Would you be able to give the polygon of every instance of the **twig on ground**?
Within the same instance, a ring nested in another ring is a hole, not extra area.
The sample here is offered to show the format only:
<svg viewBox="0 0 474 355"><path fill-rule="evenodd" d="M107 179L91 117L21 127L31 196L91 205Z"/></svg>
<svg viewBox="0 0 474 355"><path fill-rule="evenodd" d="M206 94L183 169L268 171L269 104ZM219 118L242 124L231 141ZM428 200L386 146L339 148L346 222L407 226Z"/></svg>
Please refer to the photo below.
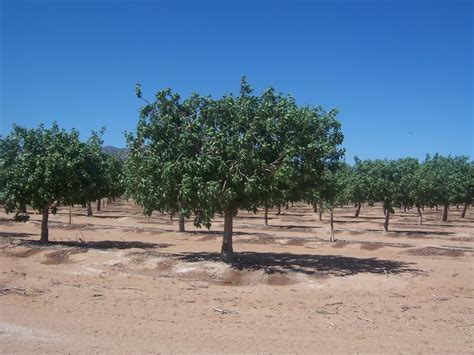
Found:
<svg viewBox="0 0 474 355"><path fill-rule="evenodd" d="M230 314L231 312L229 310L221 309L213 307L211 307L211 309L218 313L222 315L226 314Z"/></svg>
<svg viewBox="0 0 474 355"><path fill-rule="evenodd" d="M342 302L337 302L333 303L328 303L324 305L326 306L336 305L343 304L343 302Z"/></svg>
<svg viewBox="0 0 474 355"><path fill-rule="evenodd" d="M374 323L374 321L370 319L358 316L357 315L357 319L367 321L373 323Z"/></svg>

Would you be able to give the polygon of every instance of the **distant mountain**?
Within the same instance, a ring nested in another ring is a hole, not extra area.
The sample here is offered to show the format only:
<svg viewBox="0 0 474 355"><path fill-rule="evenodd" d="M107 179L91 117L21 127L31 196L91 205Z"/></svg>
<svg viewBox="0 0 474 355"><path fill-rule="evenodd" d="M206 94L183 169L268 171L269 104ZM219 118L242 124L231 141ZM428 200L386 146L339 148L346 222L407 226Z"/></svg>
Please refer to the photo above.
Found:
<svg viewBox="0 0 474 355"><path fill-rule="evenodd" d="M103 151L109 154L117 156L122 160L125 160L127 157L129 153L129 152L128 148L119 148L112 146L104 146L103 149Z"/></svg>

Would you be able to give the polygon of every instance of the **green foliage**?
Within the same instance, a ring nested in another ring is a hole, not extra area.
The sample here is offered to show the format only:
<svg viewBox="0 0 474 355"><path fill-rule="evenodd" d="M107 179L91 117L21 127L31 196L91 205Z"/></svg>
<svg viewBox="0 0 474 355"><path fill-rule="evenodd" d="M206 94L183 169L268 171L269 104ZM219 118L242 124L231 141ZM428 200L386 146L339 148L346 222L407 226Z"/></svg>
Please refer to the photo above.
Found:
<svg viewBox="0 0 474 355"><path fill-rule="evenodd" d="M345 164L341 164L330 169L326 169L323 178L318 186L318 202L323 210L327 209L331 210L338 206L342 206L350 202L351 202L351 195L350 184L352 172L351 167Z"/></svg>
<svg viewBox="0 0 474 355"><path fill-rule="evenodd" d="M31 129L24 128L15 125L9 135L0 139L0 156L2 191L4 198L4 206L7 213L16 211L21 212L28 204L34 209L40 211L48 211L51 207L51 212L55 213L59 204L83 204L95 198L102 179L100 141L97 134L93 134L88 143L84 143L79 140L79 133L75 130L68 132L60 128L54 122L51 128L45 128L42 124L39 128ZM24 216L16 214L22 220Z"/></svg>
<svg viewBox="0 0 474 355"><path fill-rule="evenodd" d="M196 226L202 223L207 225L209 220L206 214L198 211L199 204L206 197L198 190L207 183L201 175L205 169L197 159L205 136L205 131L198 119L197 113L201 108L204 100L196 94L181 102L180 96L169 89L165 89L156 94L156 102L147 105L141 109L140 118L137 126L136 135L127 134L127 141L129 148L129 155L126 162L124 177L127 196L131 197L140 205L144 207L145 213L149 215L155 210L181 215L189 218L193 209L198 217L195 221Z"/></svg>
<svg viewBox="0 0 474 355"><path fill-rule="evenodd" d="M155 210L178 213L187 217L193 212L195 226L210 225L214 213L221 212L236 214L239 209L254 211L263 206L270 206L284 201L301 199L323 179L325 168L337 163L343 155L343 150L339 147L343 138L335 109L327 112L318 107L299 107L292 97L276 93L271 87L256 97L245 78L242 78L239 97L231 94L216 99L194 95L183 101L169 89L158 92L155 101L142 108L136 133L126 135L130 154L126 164L125 177L128 195L144 207L147 214Z"/></svg>
<svg viewBox="0 0 474 355"><path fill-rule="evenodd" d="M428 155L421 167L422 184L424 188L427 204L431 206L436 205L445 205L461 203L471 203L474 196L474 172L473 163L468 161L468 157L464 156L446 157L437 154L432 157Z"/></svg>

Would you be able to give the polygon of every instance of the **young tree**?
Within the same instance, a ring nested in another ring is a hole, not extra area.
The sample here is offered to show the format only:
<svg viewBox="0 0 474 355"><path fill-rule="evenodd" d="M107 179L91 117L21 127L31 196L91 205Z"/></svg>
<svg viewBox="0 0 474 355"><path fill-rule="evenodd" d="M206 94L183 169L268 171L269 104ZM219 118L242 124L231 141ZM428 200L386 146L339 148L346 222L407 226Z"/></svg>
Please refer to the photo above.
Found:
<svg viewBox="0 0 474 355"><path fill-rule="evenodd" d="M324 176L319 186L319 193L320 209L328 209L330 213L329 219L330 229L330 242L334 241L334 208L338 206L342 206L350 201L349 181L351 168L344 164L337 166L331 166L326 169Z"/></svg>
<svg viewBox="0 0 474 355"><path fill-rule="evenodd" d="M105 153L105 159L104 163L105 167L105 189L103 197L107 198L109 201L118 198L124 194L125 188L123 181L124 167L124 162L118 155L110 154Z"/></svg>
<svg viewBox="0 0 474 355"><path fill-rule="evenodd" d="M348 189L348 193L350 201L356 205L356 211L354 216L355 218L359 217L360 212L362 204L368 201L368 182L370 177L367 170L368 165L364 164L357 156L353 159L355 160L355 164L350 171L348 171L349 178Z"/></svg>
<svg viewBox="0 0 474 355"><path fill-rule="evenodd" d="M106 193L107 188L106 169L106 153L103 152L102 147L103 142L100 136L105 132L105 128L103 128L99 133L93 132L87 143L88 160L84 162L82 167L83 171L82 180L87 188L83 190L82 198L83 200L82 204L87 207L87 216L92 217L92 202L97 200L98 202Z"/></svg>
<svg viewBox="0 0 474 355"><path fill-rule="evenodd" d="M7 213L17 210L20 204L27 204L42 213L41 242L48 242L48 221L50 211L55 214L58 204L66 204L83 203L91 182L84 167L93 159L89 146L79 140L79 132L74 129L70 132L60 129L55 122L51 128L46 128L42 125L35 129L28 129L14 125L11 134L1 139L0 159L6 183L4 187L5 209Z"/></svg>
<svg viewBox="0 0 474 355"><path fill-rule="evenodd" d="M396 167L394 161L380 160L366 160L360 163L367 172L367 197L369 201L377 202L381 202L385 216L384 227L384 231L388 233L389 222L391 214L395 213L393 208L396 204L397 188L398 181L397 180Z"/></svg>

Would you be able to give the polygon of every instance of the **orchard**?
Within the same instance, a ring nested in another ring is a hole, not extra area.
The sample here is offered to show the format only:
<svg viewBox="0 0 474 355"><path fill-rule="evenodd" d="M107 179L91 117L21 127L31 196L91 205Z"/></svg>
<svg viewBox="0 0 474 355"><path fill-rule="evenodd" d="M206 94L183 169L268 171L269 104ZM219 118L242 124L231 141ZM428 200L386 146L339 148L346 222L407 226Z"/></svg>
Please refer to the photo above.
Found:
<svg viewBox="0 0 474 355"><path fill-rule="evenodd" d="M393 160L362 160L356 157L353 167L344 162L343 136L337 110L298 105L295 99L270 87L258 96L243 76L238 95L228 94L218 98L193 94L185 99L169 88L159 91L151 101L144 98L139 84L136 88L136 96L146 104L141 107L136 131L126 133L128 155L125 161L103 151L102 132L93 133L88 140L81 142L78 131L60 129L56 123L49 128L43 126L33 129L14 126L10 134L0 139L0 199L7 213L14 213L17 221L28 221L27 205L42 214L41 242L48 243L48 217L62 205L87 207L87 216L93 216L92 204L95 200L99 211L104 197L109 202L120 197L133 200L149 216L155 211L179 217L179 232L185 232L187 220L197 227L210 228L216 215L222 215L224 219L221 253L224 259L233 259L233 222L239 211L264 212L264 226L269 226L268 210L304 200L320 213L329 212L330 240L334 240L334 208L353 205L355 218L359 217L362 205L381 204L380 213L384 215L383 231L389 232L390 218L396 211L416 208L419 225L423 223L424 208L442 208L442 221L448 221L449 207L462 205L461 217L465 217L467 209L474 197L474 163L464 156L428 155L422 163L412 157Z"/></svg>

